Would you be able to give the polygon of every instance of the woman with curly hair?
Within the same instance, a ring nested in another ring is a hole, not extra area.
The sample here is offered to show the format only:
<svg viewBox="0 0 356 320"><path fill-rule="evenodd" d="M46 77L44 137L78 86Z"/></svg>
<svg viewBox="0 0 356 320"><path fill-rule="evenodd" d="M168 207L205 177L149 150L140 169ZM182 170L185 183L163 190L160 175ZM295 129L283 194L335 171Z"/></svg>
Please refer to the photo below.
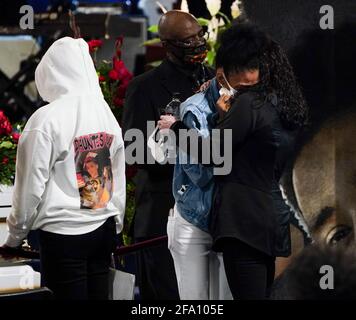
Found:
<svg viewBox="0 0 356 320"><path fill-rule="evenodd" d="M278 44L272 40L257 27L249 24L234 25L222 35L220 47L217 54L217 79L221 87L221 95L216 104L219 114L215 129L220 130L219 146L224 146L224 140L228 137L225 129L231 129L232 168L228 174L221 176L215 176L216 186L210 224L210 228L215 250L222 251L227 278L234 299L267 299L274 277L276 256L288 256L290 252L290 236L289 232L290 212L283 199L279 187L279 182L287 162L293 156L295 144L298 133L308 120L308 110L302 94L286 55ZM170 128L179 136L179 130L185 128L183 121L177 121L171 116L162 116L158 126L163 129ZM189 146L178 145L189 153ZM201 147L207 142L201 137ZM198 161L202 160L202 149ZM214 138L210 138L211 143L215 144Z"/></svg>

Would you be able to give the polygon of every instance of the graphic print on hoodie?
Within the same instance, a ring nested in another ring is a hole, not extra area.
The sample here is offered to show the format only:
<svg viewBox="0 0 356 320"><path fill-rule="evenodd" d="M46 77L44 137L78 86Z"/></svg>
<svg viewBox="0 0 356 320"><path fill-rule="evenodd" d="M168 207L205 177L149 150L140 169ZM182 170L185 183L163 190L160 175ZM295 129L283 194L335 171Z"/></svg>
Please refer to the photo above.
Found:
<svg viewBox="0 0 356 320"><path fill-rule="evenodd" d="M66 235L77 235L89 233L103 225L108 218L114 217L116 224L116 233L121 232L125 213L126 188L125 167L125 152L121 129L111 109L104 99L88 44L82 39L65 37L55 41L43 56L36 69L35 80L39 95L48 103L36 110L27 122L19 141L17 156L15 184L13 199L12 210L7 219L9 234L5 244L11 247L20 246L30 230L40 229L47 232ZM76 174L78 173L84 178L80 182L90 179L84 167L85 158L89 164L92 157L92 168L98 160L98 177L91 182L93 186L100 181L92 196L98 200L88 201L81 206L81 197ZM99 138L95 141L95 147L87 148L82 137L92 138L98 134ZM74 140L79 147L75 150ZM100 139L106 140L103 145Z"/></svg>
<svg viewBox="0 0 356 320"><path fill-rule="evenodd" d="M76 175L80 197L81 208L88 209L92 209L105 208L112 197L113 189L113 181L112 166L110 156L110 147L115 136L102 132L101 132L74 138L74 145L76 172Z"/></svg>

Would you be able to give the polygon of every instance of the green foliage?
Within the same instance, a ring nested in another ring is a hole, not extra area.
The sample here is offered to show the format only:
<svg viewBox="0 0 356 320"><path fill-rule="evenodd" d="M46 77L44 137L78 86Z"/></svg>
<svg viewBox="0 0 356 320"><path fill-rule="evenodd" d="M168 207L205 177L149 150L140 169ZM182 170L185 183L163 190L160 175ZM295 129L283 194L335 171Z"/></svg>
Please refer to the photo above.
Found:
<svg viewBox="0 0 356 320"><path fill-rule="evenodd" d="M209 24L210 20L203 18L199 18L197 19L200 25L204 27L207 27Z"/></svg>
<svg viewBox="0 0 356 320"><path fill-rule="evenodd" d="M215 66L215 62L216 54L220 45L220 38L222 33L227 29L231 27L231 22L227 16L220 12L215 16L210 19L212 20L207 20L203 23L207 24L207 36L208 52L206 60L207 64L213 67Z"/></svg>
<svg viewBox="0 0 356 320"><path fill-rule="evenodd" d="M158 38L154 38L149 40L148 40L143 43L144 46L148 46L157 44L161 42L162 41Z"/></svg>
<svg viewBox="0 0 356 320"><path fill-rule="evenodd" d="M0 138L0 184L7 185L13 185L15 177L16 164L17 142L13 139L11 135L7 135Z"/></svg>
<svg viewBox="0 0 356 320"><path fill-rule="evenodd" d="M158 33L158 25L153 25L149 27L148 30L150 32L154 33Z"/></svg>
<svg viewBox="0 0 356 320"><path fill-rule="evenodd" d="M124 220L123 239L125 245L132 243L132 239L129 235L130 230L135 210L135 185L132 179L128 179L126 186L126 211Z"/></svg>

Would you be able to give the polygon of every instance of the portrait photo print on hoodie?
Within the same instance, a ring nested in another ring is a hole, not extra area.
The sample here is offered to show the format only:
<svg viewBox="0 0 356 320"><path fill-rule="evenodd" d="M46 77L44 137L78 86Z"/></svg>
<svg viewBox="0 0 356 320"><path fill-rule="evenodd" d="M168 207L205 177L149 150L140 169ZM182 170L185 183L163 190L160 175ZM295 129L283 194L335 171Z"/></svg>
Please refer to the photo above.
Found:
<svg viewBox="0 0 356 320"><path fill-rule="evenodd" d="M115 136L105 133L107 132L100 132L77 137L74 139L74 146L76 170L76 175L80 197L81 208L92 209L105 208L112 195L113 182L112 167L110 156L110 147Z"/></svg>

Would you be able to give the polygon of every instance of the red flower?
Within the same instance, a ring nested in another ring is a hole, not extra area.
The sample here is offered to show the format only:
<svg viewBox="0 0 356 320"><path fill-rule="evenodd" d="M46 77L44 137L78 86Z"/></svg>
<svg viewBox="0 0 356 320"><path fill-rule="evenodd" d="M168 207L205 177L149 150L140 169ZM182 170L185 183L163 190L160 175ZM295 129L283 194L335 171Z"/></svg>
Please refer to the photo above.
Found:
<svg viewBox="0 0 356 320"><path fill-rule="evenodd" d="M12 137L15 142L18 142L21 135L20 134L15 132L15 133L12 134Z"/></svg>
<svg viewBox="0 0 356 320"><path fill-rule="evenodd" d="M125 78L127 79L122 79L121 84L121 85L126 87L127 89L127 85L128 86L130 81L131 81L132 78Z"/></svg>
<svg viewBox="0 0 356 320"><path fill-rule="evenodd" d="M89 51L92 52L96 51L96 50L102 46L103 42L102 40L97 40L93 39L95 40L91 40L87 42L89 46Z"/></svg>
<svg viewBox="0 0 356 320"><path fill-rule="evenodd" d="M124 99L117 97L115 97L113 101L114 105L117 107L122 107L124 103Z"/></svg>
<svg viewBox="0 0 356 320"><path fill-rule="evenodd" d="M109 71L108 75L110 79L114 81L119 80L120 76L119 78L119 74L117 70L112 69L112 70Z"/></svg>
<svg viewBox="0 0 356 320"><path fill-rule="evenodd" d="M99 82L105 82L106 80L105 76L101 75L99 77Z"/></svg>
<svg viewBox="0 0 356 320"><path fill-rule="evenodd" d="M124 65L123 61L118 59L115 55L113 58L113 69L119 71Z"/></svg>
<svg viewBox="0 0 356 320"><path fill-rule="evenodd" d="M137 167L132 165L128 166L126 168L126 175L127 179L131 179L136 175L137 171Z"/></svg>
<svg viewBox="0 0 356 320"><path fill-rule="evenodd" d="M117 57L114 57L113 60L113 69L117 71L119 75L119 77L122 81L126 81L127 82L131 80L133 76L132 75L128 70L122 60L118 60Z"/></svg>
<svg viewBox="0 0 356 320"><path fill-rule="evenodd" d="M12 127L9 120L5 115L3 111L0 111L0 135L10 135L12 131Z"/></svg>
<svg viewBox="0 0 356 320"><path fill-rule="evenodd" d="M120 85L117 90L117 97L121 98L121 99L125 98L125 95L127 88L128 83L124 83L120 84Z"/></svg>
<svg viewBox="0 0 356 320"><path fill-rule="evenodd" d="M9 163L9 158L5 156L4 156L2 160L2 164L4 164L5 165Z"/></svg>
<svg viewBox="0 0 356 320"><path fill-rule="evenodd" d="M122 46L124 37L122 36L124 35L119 35L121 36L118 36L116 40L115 45L116 48L120 48Z"/></svg>
<svg viewBox="0 0 356 320"><path fill-rule="evenodd" d="M120 71L122 72L119 72L120 78L124 80L122 81L126 81L129 82L133 77L133 75L129 72L127 68L125 66L125 68Z"/></svg>
<svg viewBox="0 0 356 320"><path fill-rule="evenodd" d="M119 36L116 40L115 44L116 54L116 58L117 56L120 60L121 58L121 49L123 42L123 36Z"/></svg>
<svg viewBox="0 0 356 320"><path fill-rule="evenodd" d="M116 51L116 55L120 60L121 58L122 53L121 49L118 48Z"/></svg>

